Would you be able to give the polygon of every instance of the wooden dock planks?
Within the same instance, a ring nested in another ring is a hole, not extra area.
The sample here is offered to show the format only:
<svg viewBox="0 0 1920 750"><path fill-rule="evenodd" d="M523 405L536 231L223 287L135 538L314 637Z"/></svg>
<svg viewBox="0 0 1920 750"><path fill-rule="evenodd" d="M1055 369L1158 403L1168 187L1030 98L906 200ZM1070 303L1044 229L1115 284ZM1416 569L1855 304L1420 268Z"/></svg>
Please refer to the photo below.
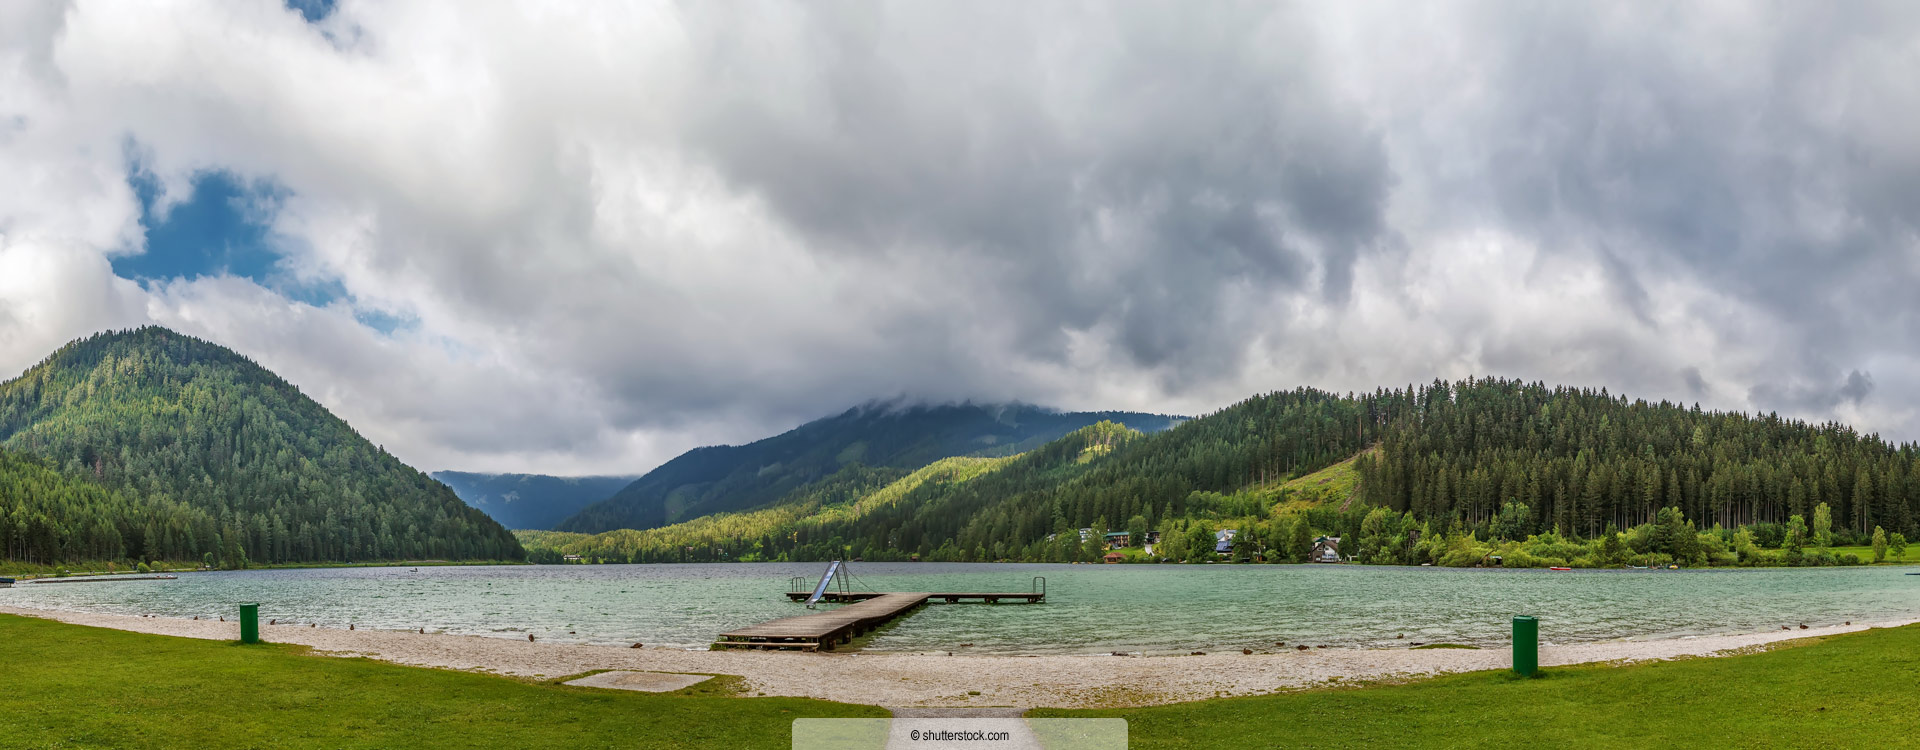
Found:
<svg viewBox="0 0 1920 750"><path fill-rule="evenodd" d="M1045 594L1041 592L935 592L926 595L928 601L941 601L952 603L967 600L978 600L994 603L1003 600L1037 603L1044 601ZM823 601L835 603L868 600L886 595L882 592L827 592L823 597ZM803 601L810 595L806 592L790 592L786 595L793 601Z"/></svg>
<svg viewBox="0 0 1920 750"><path fill-rule="evenodd" d="M778 619L720 634L714 648L829 650L898 617L931 600L954 602L971 599L994 603L1004 600L1038 603L1044 601L1045 593L1013 592L829 592L823 599L830 602L852 602L838 608ZM787 595L795 601L804 600L809 594L805 592L791 592Z"/></svg>
<svg viewBox="0 0 1920 750"><path fill-rule="evenodd" d="M830 650L836 643L843 643L880 625L926 602L930 594L923 592L881 593L835 609L779 619L721 634L715 646L813 650Z"/></svg>

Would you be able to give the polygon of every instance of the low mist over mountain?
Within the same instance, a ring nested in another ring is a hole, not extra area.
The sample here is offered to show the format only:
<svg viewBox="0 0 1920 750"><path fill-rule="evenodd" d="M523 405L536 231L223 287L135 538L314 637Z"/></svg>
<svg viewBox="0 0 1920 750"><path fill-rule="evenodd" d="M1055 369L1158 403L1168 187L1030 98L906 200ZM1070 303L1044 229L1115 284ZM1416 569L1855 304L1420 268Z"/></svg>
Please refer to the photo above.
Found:
<svg viewBox="0 0 1920 750"><path fill-rule="evenodd" d="M437 471L430 475L449 486L464 501L510 529L549 529L589 505L608 498L635 480L635 476L562 477L530 474L491 474L454 471Z"/></svg>
<svg viewBox="0 0 1920 750"><path fill-rule="evenodd" d="M1148 434L1168 429L1184 418L1131 412L1063 412L1021 404L913 406L868 404L747 445L706 447L689 451L644 475L607 500L590 506L555 527L562 531L594 533L616 529L647 529L714 513L747 509L775 501L794 489L826 477L851 464L910 471L951 456L1004 457L1042 445L1088 425L1108 420Z"/></svg>

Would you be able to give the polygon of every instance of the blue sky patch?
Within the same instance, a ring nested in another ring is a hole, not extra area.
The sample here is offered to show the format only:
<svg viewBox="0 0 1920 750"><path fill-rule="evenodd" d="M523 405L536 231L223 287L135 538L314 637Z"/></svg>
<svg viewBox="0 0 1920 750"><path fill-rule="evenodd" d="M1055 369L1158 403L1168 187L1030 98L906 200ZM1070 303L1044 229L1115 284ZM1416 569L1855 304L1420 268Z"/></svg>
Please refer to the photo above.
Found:
<svg viewBox="0 0 1920 750"><path fill-rule="evenodd" d="M403 328L414 328L418 326L419 321L417 317L410 315L402 316L379 310L371 309L355 309L354 314L355 319L360 323L379 332L384 335L390 336L397 330Z"/></svg>
<svg viewBox="0 0 1920 750"><path fill-rule="evenodd" d="M159 205L161 186L155 176L135 163L128 178L141 207L140 222L147 240L145 253L110 258L115 275L144 283L227 274L248 279L295 302L321 308L343 301L351 305L354 300L339 279L301 280L280 265L284 254L270 228L274 212L289 193L285 188L263 181L247 181L228 171L205 171L192 176L190 196L161 213ZM419 325L415 316L355 307L352 314L361 324L385 334Z"/></svg>
<svg viewBox="0 0 1920 750"><path fill-rule="evenodd" d="M324 19L334 10L335 0L285 0L285 5L289 8L299 12L308 23L316 23Z"/></svg>
<svg viewBox="0 0 1920 750"><path fill-rule="evenodd" d="M152 174L135 168L128 177L141 206L140 222L147 242L144 254L114 257L111 264L116 275L135 280L163 280L225 274L246 277L266 287L280 256L269 239L272 207L286 192L270 185L249 185L228 172L203 172L193 176L191 196L162 213L157 213L160 185Z"/></svg>

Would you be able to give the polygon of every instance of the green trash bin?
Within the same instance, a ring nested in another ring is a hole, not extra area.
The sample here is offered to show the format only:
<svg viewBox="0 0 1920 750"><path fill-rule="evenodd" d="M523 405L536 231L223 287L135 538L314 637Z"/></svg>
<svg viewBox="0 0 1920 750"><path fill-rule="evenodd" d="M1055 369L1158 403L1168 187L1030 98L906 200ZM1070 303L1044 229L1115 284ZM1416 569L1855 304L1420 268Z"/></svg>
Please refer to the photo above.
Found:
<svg viewBox="0 0 1920 750"><path fill-rule="evenodd" d="M1522 615L1513 617L1513 627L1512 666L1514 672L1523 676L1533 676L1538 671L1538 618Z"/></svg>
<svg viewBox="0 0 1920 750"><path fill-rule="evenodd" d="M258 615L259 604L254 603L240 605L240 639L243 644L254 644L260 642L259 636Z"/></svg>

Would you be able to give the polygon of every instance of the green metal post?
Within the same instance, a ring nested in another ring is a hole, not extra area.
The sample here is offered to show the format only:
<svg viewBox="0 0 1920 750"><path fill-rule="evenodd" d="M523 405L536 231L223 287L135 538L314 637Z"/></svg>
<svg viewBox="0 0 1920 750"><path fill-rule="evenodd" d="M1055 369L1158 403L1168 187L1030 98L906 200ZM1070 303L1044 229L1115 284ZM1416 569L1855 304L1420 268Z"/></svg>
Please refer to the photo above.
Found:
<svg viewBox="0 0 1920 750"><path fill-rule="evenodd" d="M1538 618L1522 615L1513 617L1513 626L1512 667L1514 672L1523 676L1533 676L1538 670Z"/></svg>
<svg viewBox="0 0 1920 750"><path fill-rule="evenodd" d="M258 611L260 606L256 603L240 604L240 628L241 632L240 639L242 643L249 644L259 643Z"/></svg>

